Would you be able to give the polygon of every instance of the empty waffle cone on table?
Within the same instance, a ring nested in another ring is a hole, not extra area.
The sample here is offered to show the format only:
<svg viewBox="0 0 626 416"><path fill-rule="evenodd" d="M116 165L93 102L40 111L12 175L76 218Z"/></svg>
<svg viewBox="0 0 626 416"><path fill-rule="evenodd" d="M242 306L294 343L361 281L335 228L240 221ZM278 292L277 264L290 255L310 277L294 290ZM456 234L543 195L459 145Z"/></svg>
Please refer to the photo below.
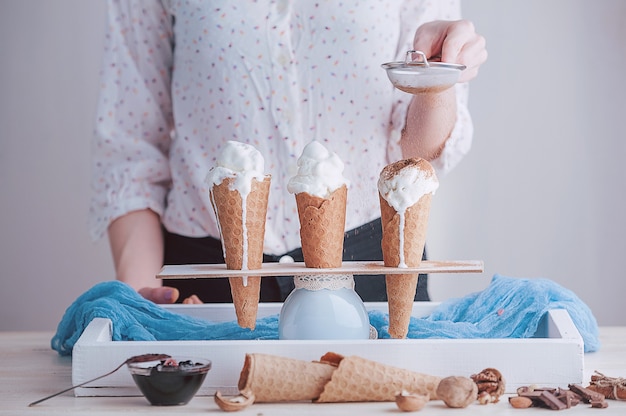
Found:
<svg viewBox="0 0 626 416"><path fill-rule="evenodd" d="M241 371L238 387L242 395L250 397L254 394L255 402L271 402L312 400L319 397L323 390L325 385L329 382L336 367L330 364L317 361L309 361L274 355L253 353L245 356L244 365Z"/></svg>
<svg viewBox="0 0 626 416"><path fill-rule="evenodd" d="M329 351L317 361L308 361L266 354L246 354L238 385L240 392L244 397L253 398L255 402L272 402L309 400L320 403L394 401L399 392L406 391L426 397L431 400L442 399L450 407L465 407L476 400L478 388L470 378L461 376L443 377L425 374L400 368L357 356L344 356ZM451 389L455 394L448 394Z"/></svg>

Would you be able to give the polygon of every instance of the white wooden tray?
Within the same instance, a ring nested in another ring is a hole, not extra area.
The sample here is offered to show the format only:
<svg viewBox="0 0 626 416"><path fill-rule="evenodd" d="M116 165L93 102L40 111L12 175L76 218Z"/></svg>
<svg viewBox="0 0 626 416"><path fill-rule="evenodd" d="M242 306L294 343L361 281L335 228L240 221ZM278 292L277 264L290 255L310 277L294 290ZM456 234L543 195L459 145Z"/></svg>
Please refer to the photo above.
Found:
<svg viewBox="0 0 626 416"><path fill-rule="evenodd" d="M534 384L549 387L565 387L570 383L582 383L584 354L582 339L566 310L552 310L543 318L534 339L435 339L315 341L282 340L248 341L111 341L111 320L98 318L90 323L74 347L72 362L72 383L78 384L109 371L131 356L149 353L206 357L214 364L198 394L211 396L218 389L227 394L234 394L246 353L267 353L307 360L318 360L325 352L332 351L345 355L356 355L411 370L440 376L461 375L469 376L488 367L498 368L507 380L507 392L513 393L518 386ZM77 396L117 396L140 395L125 366L112 375L74 391ZM174 305L166 307L173 311L215 321L235 320L232 304L207 304L203 305ZM430 302L415 302L412 315L419 317L427 316L438 304ZM259 307L259 317L278 314L282 303L261 303ZM365 303L368 310L387 311L387 303Z"/></svg>

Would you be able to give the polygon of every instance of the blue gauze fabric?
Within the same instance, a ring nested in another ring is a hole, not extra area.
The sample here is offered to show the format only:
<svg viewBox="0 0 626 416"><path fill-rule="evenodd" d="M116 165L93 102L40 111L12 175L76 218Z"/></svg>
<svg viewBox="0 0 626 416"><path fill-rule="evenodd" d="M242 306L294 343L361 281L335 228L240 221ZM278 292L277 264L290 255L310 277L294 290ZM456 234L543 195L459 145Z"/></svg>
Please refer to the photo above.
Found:
<svg viewBox="0 0 626 416"><path fill-rule="evenodd" d="M566 309L583 338L585 353L599 350L598 325L590 309L572 292L547 279L521 279L495 275L490 284L485 290L456 299L451 299L438 305L427 318L411 318L407 338L526 338L534 335L543 316L549 309ZM113 340L157 341L174 340L278 340L278 314L258 319L254 330L239 327L236 322L213 322L172 312L144 299L126 284L116 281L107 281L96 285L76 299L66 311L51 342L51 347L61 355L71 355L73 346L89 323L95 318L109 318L112 322ZM377 329L380 338L390 338L388 331L388 314L377 311L369 311L370 324Z"/></svg>
<svg viewBox="0 0 626 416"><path fill-rule="evenodd" d="M600 348L598 324L589 307L571 291L548 279L535 278L531 279L512 278L495 274L490 284L484 291L471 294L464 297L443 302L427 317L422 319L412 317L407 338L529 338L535 334L541 319L549 309L566 309L584 341L584 352L595 352ZM379 330L379 338L390 337L383 323L387 318L379 314L370 314L370 322L374 327L382 326Z"/></svg>

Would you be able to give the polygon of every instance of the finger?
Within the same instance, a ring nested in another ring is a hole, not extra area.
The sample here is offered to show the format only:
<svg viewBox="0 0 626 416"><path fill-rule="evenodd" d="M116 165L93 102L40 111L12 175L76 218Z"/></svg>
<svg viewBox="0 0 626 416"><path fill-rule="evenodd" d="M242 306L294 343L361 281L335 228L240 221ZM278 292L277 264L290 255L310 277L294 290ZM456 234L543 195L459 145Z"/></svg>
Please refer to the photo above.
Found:
<svg viewBox="0 0 626 416"><path fill-rule="evenodd" d="M466 44L460 52L459 55L459 62L466 66L466 70L462 72L459 82L466 82L476 77L480 66L486 62L488 55L485 45L485 41L482 36L478 36L471 42Z"/></svg>
<svg viewBox="0 0 626 416"><path fill-rule="evenodd" d="M475 32L474 26L472 22L467 20L461 20L450 23L447 32L442 44L441 50L442 62L463 64L460 58L461 51L465 48L466 45L474 42L478 36Z"/></svg>
<svg viewBox="0 0 626 416"><path fill-rule="evenodd" d="M465 83L477 77L478 73L478 69L477 67L475 68L467 68L463 70L457 81L459 83Z"/></svg>
<svg viewBox="0 0 626 416"><path fill-rule="evenodd" d="M203 304L203 303L198 296L194 294L187 298L183 300L182 304Z"/></svg>
<svg viewBox="0 0 626 416"><path fill-rule="evenodd" d="M151 288L147 287L139 290L139 293L145 298L155 303L160 304L168 304L175 303L179 296L179 292L176 288L168 287L163 287Z"/></svg>
<svg viewBox="0 0 626 416"><path fill-rule="evenodd" d="M442 42L444 36L440 34L444 27L444 22L430 22L424 24L418 28L415 35L413 48L424 53L427 59L440 54Z"/></svg>

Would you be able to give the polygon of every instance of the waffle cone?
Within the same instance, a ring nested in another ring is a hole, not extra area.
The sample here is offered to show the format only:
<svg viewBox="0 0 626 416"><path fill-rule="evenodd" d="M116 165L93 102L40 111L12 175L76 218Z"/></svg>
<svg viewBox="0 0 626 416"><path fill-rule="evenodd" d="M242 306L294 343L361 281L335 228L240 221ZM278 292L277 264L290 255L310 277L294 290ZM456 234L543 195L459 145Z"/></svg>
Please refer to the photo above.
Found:
<svg viewBox="0 0 626 416"><path fill-rule="evenodd" d="M422 261L427 231L428 217L429 217L432 194L426 194L421 197L417 203L407 209L404 215L405 219L404 230L402 230L404 235L404 260L407 266L412 267L418 267ZM398 267L400 263L400 252L401 246L400 231L400 215L379 193L383 234L381 243L383 252L384 265L390 267Z"/></svg>
<svg viewBox="0 0 626 416"><path fill-rule="evenodd" d="M244 395L249 397L253 394L256 402L272 402L313 400L318 398L325 385L331 378L332 374L336 367L327 363L313 362L271 355L256 354L246 354L238 385L240 392Z"/></svg>
<svg viewBox="0 0 626 416"><path fill-rule="evenodd" d="M263 261L263 249L267 208L270 184L269 174L263 181L252 180L251 192L246 196L245 224L244 228L244 219L243 200L238 190L229 189L233 179L228 178L211 188L211 200L219 223L226 265L229 270L252 270L261 268ZM254 329L256 321L260 291L260 276L251 276L246 279L241 277L229 278L233 300L235 307L238 323L242 327Z"/></svg>
<svg viewBox="0 0 626 416"><path fill-rule="evenodd" d="M355 356L342 357L337 368L332 374L331 380L325 385L323 391L316 402L354 402L377 401L394 401L397 393L404 390L423 395L429 395L431 400L437 399L436 389L440 381L439 377L423 374L387 365Z"/></svg>
<svg viewBox="0 0 626 416"><path fill-rule="evenodd" d="M255 329L260 293L261 277L257 276L248 276L245 287L242 277L229 277L229 282L231 290L231 294L239 326L243 328Z"/></svg>
<svg viewBox="0 0 626 416"><path fill-rule="evenodd" d="M386 285L389 313L389 335L394 338L406 338L410 321L419 276L415 274L401 274L397 275L386 275ZM415 204L406 210L405 215L404 240L404 255L405 263L410 267L416 267L420 265L424 249L427 225L432 195L427 193ZM387 202L384 198L380 195L381 217L383 229L382 245L384 264L389 267L397 267L400 263L400 215Z"/></svg>
<svg viewBox="0 0 626 416"><path fill-rule="evenodd" d="M426 193L414 204L405 210L404 214L398 213L379 192L383 234L381 242L384 264L389 267L399 267L403 261L408 267L418 267L421 262L424 250L432 193ZM406 338L419 276L415 274L386 275L386 285L389 313L389 333L392 338ZM381 173L381 180L391 180L404 168L411 167L424 171L429 177L435 174L431 165L425 159L406 159L387 166Z"/></svg>
<svg viewBox="0 0 626 416"><path fill-rule="evenodd" d="M389 321L389 327L388 332L392 338L403 339L407 337L413 306L416 291L418 283L418 275L412 274L396 274L385 276L387 299L388 299Z"/></svg>
<svg viewBox="0 0 626 416"><path fill-rule="evenodd" d="M343 185L332 193L328 199L322 198L303 192L296 194L296 201L299 213L301 242L305 266L312 268L336 268L342 266L343 245L345 226L347 191L347 187Z"/></svg>

